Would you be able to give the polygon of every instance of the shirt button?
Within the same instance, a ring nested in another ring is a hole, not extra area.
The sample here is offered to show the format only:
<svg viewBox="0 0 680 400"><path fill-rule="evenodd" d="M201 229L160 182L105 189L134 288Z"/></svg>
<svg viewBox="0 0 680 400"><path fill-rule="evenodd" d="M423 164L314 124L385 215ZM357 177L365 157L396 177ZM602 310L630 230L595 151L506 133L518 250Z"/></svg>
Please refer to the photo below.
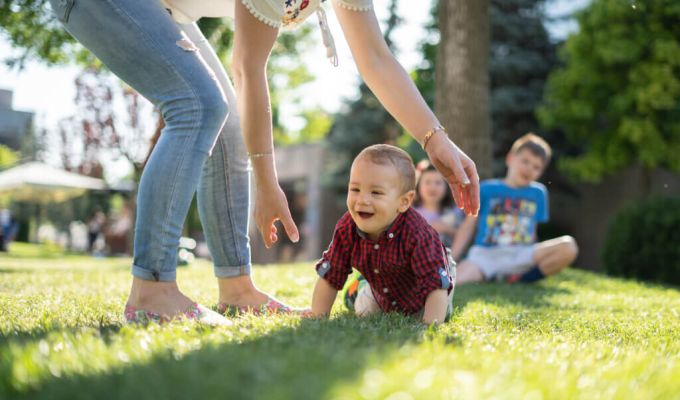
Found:
<svg viewBox="0 0 680 400"><path fill-rule="evenodd" d="M394 236L394 234L393 233L389 233L388 236L391 240Z"/></svg>
<svg viewBox="0 0 680 400"><path fill-rule="evenodd" d="M383 288L383 292L386 293L390 292L389 291L389 289L387 288Z"/></svg>
<svg viewBox="0 0 680 400"><path fill-rule="evenodd" d="M379 270L378 269L374 269L374 273L377 274L379 274Z"/></svg>
<svg viewBox="0 0 680 400"><path fill-rule="evenodd" d="M374 247L375 250L377 250L381 247L377 244L375 244Z"/></svg>

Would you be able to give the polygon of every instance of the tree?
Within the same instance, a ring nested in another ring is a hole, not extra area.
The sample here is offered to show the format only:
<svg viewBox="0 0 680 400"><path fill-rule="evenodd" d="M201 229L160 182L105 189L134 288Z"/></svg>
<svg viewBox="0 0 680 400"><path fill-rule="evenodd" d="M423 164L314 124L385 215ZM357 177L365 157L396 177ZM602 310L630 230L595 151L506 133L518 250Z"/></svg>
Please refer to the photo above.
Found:
<svg viewBox="0 0 680 400"><path fill-rule="evenodd" d="M53 16L46 0L0 0L0 28L13 46L12 54L4 55L3 61L10 67L22 68L28 60L35 59L42 61L49 65L63 64L75 61L87 70L104 68L100 62L70 36ZM293 93L299 87L313 80L313 76L295 55L309 47L311 34L310 22L293 31L287 31L282 33L273 50L268 67L269 85L272 90L272 105L275 140L277 144L286 144L303 140L310 135L317 137L319 132L309 133L313 126L319 127L320 120L301 113L308 126L303 128L306 133L302 135L291 135L279 121L279 105L283 102L296 102ZM228 64L233 40L233 31L230 23L218 18L204 18L198 21L198 25L210 42L221 60ZM162 123L159 119L156 128L156 135L151 139L157 139ZM126 91L130 90L123 85Z"/></svg>
<svg viewBox="0 0 680 400"><path fill-rule="evenodd" d="M637 163L648 169L664 167L680 173L680 64L680 3L673 0L652 0L634 3L617 0L595 0L577 16L579 31L568 38L559 55L566 65L550 75L543 106L539 111L540 122L547 128L561 127L571 142L582 144L582 152L560 160L559 167L579 179L596 183L605 175Z"/></svg>
<svg viewBox="0 0 680 400"><path fill-rule="evenodd" d="M62 64L77 59L85 63L91 63L93 59L63 28L52 14L47 0L0 0L0 28L9 40L16 52L11 55L3 55L3 61L10 67L22 68L29 59L37 59L43 61L49 65Z"/></svg>
<svg viewBox="0 0 680 400"><path fill-rule="evenodd" d="M77 111L75 115L61 120L59 124L59 135L54 135L50 132L44 131L42 140L46 143L42 147L46 152L49 148L49 154L43 154L42 158L57 155L65 169L96 177L103 178L105 161L123 158L133 167L135 179L139 177L148 151L151 128L147 126L148 120L147 116L152 114L153 110L150 104L142 99L137 92L126 86L121 86L118 80L105 70L87 67L76 79L76 96L75 100Z"/></svg>
<svg viewBox="0 0 680 400"><path fill-rule="evenodd" d="M502 175L505 168L504 157L514 140L522 134L536 129L538 125L535 115L535 110L542 101L543 90L548 74L557 64L556 46L550 39L544 25L545 17L543 10L547 0L490 0L489 7L490 29L490 43L488 67L490 82L490 110L492 125L491 131L493 164L493 176ZM430 106L435 108L435 68L440 37L439 26L437 22L439 11L438 2L434 0L432 11L432 22L428 23L426 39L421 44L423 59L421 64L414 72L414 79L418 88ZM551 135L551 141L559 141L555 135Z"/></svg>
<svg viewBox="0 0 680 400"><path fill-rule="evenodd" d="M439 23L441 36L436 65L436 85L435 108L442 124L449 129L449 135L476 163L480 177L487 178L491 176L491 148L489 102L489 77L488 70L489 48L489 0L452 0L441 2L439 6Z"/></svg>
<svg viewBox="0 0 680 400"><path fill-rule="evenodd" d="M530 131L535 131L539 125L534 112L541 103L545 84L549 73L557 64L556 45L552 43L544 26L545 16L543 11L546 0L490 0L491 40L489 67L490 81L492 129L492 152L494 159L494 176L501 176L505 170L505 155L514 141L520 136ZM551 137L554 146L560 142L556 138Z"/></svg>

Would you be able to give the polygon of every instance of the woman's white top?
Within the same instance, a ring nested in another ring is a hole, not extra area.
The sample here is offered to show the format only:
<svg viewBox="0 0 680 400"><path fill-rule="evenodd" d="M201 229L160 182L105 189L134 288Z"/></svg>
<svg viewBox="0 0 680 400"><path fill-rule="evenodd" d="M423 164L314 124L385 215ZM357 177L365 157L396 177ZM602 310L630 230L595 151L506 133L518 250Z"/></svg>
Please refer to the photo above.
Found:
<svg viewBox="0 0 680 400"><path fill-rule="evenodd" d="M327 56L333 65L337 65L337 55L333 39L327 24L325 12L321 5L325 0L159 0L171 12L173 19L180 23L191 23L203 17L235 17L235 1L241 1L251 14L264 23L275 28L294 28L308 18L312 13L316 12L318 17L324 44L327 50ZM356 11L366 11L372 9L372 0L332 0L344 8Z"/></svg>
<svg viewBox="0 0 680 400"><path fill-rule="evenodd" d="M292 23L299 23L317 10L320 4L321 0L160 0L171 11L174 19L181 23L191 23L202 17L234 17L235 1L241 1L254 16L266 24L276 28ZM372 9L372 0L333 0L342 7L357 11L363 11Z"/></svg>

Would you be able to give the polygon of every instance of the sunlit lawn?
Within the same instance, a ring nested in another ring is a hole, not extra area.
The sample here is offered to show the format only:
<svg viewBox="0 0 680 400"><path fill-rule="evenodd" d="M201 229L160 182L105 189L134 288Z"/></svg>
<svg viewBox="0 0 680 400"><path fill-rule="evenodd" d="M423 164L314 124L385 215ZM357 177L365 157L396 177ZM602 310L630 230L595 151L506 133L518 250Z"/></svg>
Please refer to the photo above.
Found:
<svg viewBox="0 0 680 400"><path fill-rule="evenodd" d="M330 321L302 321L295 317L241 317L233 327L209 329L187 323L164 326L139 327L123 326L122 309L129 282L129 259L98 259L82 256L50 256L53 252L14 244L13 254L0 256L0 399L30 398L321 399L419 399L458 398L539 399L543 398L586 399L605 398L680 399L680 294L676 289L608 278L574 270L534 286L480 285L457 288L453 320L437 329L425 330L411 319L393 315L359 320L337 305ZM261 287L295 306L308 305L315 276L311 264L257 267L254 276ZM211 305L217 292L209 263L201 261L179 271L179 285L200 302Z"/></svg>

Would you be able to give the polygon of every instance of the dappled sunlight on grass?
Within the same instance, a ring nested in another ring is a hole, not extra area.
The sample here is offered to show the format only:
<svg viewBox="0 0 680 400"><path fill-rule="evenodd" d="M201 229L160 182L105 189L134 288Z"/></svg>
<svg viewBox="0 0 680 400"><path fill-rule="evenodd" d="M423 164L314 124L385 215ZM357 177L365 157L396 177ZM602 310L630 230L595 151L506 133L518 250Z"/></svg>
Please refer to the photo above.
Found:
<svg viewBox="0 0 680 400"><path fill-rule="evenodd" d="M54 243L36 244L32 244L20 242L12 242L8 244L8 253L0 253L0 259L5 258L60 258L69 254L60 247ZM74 255L78 254L70 254Z"/></svg>
<svg viewBox="0 0 680 400"><path fill-rule="evenodd" d="M65 398L121 397L140 398L348 399L527 398L671 398L680 393L680 384L675 378L680 372L680 294L673 288L611 278L574 270L536 285L487 284L457 287L452 321L437 328L425 328L412 318L384 314L360 320L337 303L330 321L304 320L294 316L240 316L231 327L205 328L184 322L148 327L123 325L122 311L130 281L130 258L95 259L87 256L59 258L0 256L0 398L44 397ZM316 277L312 263L255 267L253 274L257 285L293 306L308 306ZM210 263L201 260L178 270L178 283L191 296L209 307L215 303L217 290Z"/></svg>

